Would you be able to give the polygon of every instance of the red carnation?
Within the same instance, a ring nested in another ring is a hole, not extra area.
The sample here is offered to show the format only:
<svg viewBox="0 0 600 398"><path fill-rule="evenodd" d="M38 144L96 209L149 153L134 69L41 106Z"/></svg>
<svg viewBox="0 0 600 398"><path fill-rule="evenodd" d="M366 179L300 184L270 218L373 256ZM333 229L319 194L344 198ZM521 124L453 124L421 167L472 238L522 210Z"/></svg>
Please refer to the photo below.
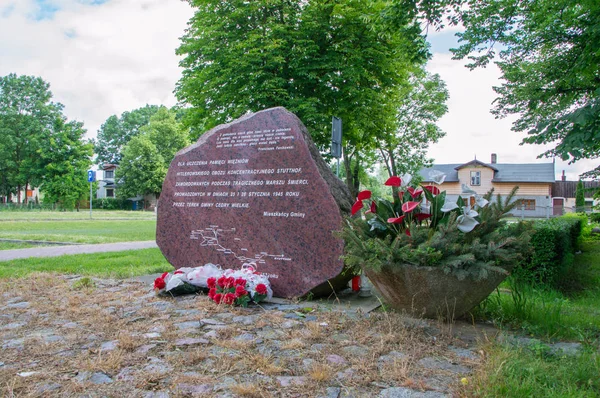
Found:
<svg viewBox="0 0 600 398"><path fill-rule="evenodd" d="M156 278L154 282L154 288L160 290L165 288L166 286L166 284L163 278L161 277L157 278Z"/></svg>
<svg viewBox="0 0 600 398"><path fill-rule="evenodd" d="M247 292L244 287L245 286L238 285L236 286L235 295L236 297L240 297L246 295L247 293Z"/></svg>
<svg viewBox="0 0 600 398"><path fill-rule="evenodd" d="M222 303L221 302L222 297L223 297L221 293L218 293L213 296L213 301L218 304Z"/></svg>
<svg viewBox="0 0 600 398"><path fill-rule="evenodd" d="M227 277L225 281L225 286L226 288L230 288L235 286L235 278L233 277Z"/></svg>
<svg viewBox="0 0 600 398"><path fill-rule="evenodd" d="M227 278L224 276L222 276L218 278L216 282L217 282L218 286L222 288L225 287L226 282Z"/></svg>
<svg viewBox="0 0 600 398"><path fill-rule="evenodd" d="M243 288L246 284L246 280L242 278L237 278L235 281L235 285L238 286L242 286Z"/></svg>
<svg viewBox="0 0 600 398"><path fill-rule="evenodd" d="M216 287L215 289L214 287L210 289L208 295L209 298L213 299L216 294L217 294L216 291Z"/></svg>
<svg viewBox="0 0 600 398"><path fill-rule="evenodd" d="M256 293L260 295L267 295L267 289L266 285L261 283L262 284L258 284L255 289Z"/></svg>
<svg viewBox="0 0 600 398"><path fill-rule="evenodd" d="M215 277L211 277L207 279L207 284L208 288L213 289L211 288L216 288L216 282L217 282Z"/></svg>
<svg viewBox="0 0 600 398"><path fill-rule="evenodd" d="M228 293L223 296L222 301L225 304L231 305L234 304L236 297L233 293Z"/></svg>

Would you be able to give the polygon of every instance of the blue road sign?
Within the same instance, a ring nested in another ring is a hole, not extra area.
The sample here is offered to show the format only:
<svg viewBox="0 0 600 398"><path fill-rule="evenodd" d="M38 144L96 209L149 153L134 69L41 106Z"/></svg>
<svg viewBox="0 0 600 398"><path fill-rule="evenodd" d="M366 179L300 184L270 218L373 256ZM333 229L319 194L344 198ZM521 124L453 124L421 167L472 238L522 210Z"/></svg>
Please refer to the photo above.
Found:
<svg viewBox="0 0 600 398"><path fill-rule="evenodd" d="M96 179L96 172L92 170L89 170L87 173L88 178L88 182L94 182Z"/></svg>

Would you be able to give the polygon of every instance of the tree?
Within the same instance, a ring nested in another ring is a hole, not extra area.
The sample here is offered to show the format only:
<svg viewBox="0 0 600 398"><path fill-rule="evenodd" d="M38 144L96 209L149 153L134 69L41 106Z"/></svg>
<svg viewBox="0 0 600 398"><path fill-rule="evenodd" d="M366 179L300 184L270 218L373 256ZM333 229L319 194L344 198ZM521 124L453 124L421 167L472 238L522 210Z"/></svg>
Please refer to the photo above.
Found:
<svg viewBox="0 0 600 398"><path fill-rule="evenodd" d="M576 188L575 201L576 208L576 212L585 212L585 204L584 185L582 181L583 180L579 180Z"/></svg>
<svg viewBox="0 0 600 398"><path fill-rule="evenodd" d="M145 105L147 106L130 111L123 112L119 118L115 115L110 116L100 128L97 135L97 139L94 144L94 152L98 155L96 161L99 165L107 163L116 164L120 163L122 156L122 149L132 138L140 133L140 128L148 124L152 116L158 111L159 107L155 105Z"/></svg>
<svg viewBox="0 0 600 398"><path fill-rule="evenodd" d="M498 95L493 113L499 118L515 113L520 116L513 126L513 130L527 132L528 136L522 142L533 144L553 144L557 145L539 156L556 156L571 163L581 159L592 159L600 157L600 52L597 44L600 40L600 2L593 0L576 1L564 0L542 0L534 1L512 0L468 0L465 8L458 14L467 31L458 34L462 45L454 50L455 58L462 59L467 57L473 61L468 67L474 68L487 65L493 59L502 72L503 85L494 88ZM600 167L595 171L600 174Z"/></svg>
<svg viewBox="0 0 600 398"><path fill-rule="evenodd" d="M422 70L411 76L409 83L400 89L394 102L396 112L389 124L389 128L378 138L378 149L389 176L407 173L416 174L420 168L431 163L431 159L427 159L427 150L430 144L436 142L446 134L435 124L447 111L446 102L448 98L448 92L444 83L437 74L432 75Z"/></svg>
<svg viewBox="0 0 600 398"><path fill-rule="evenodd" d="M344 162L348 187L357 192L359 171L368 158L364 153L374 150L375 140L382 128L377 119L389 109L396 87L405 82L414 66L426 61L427 51L414 12L406 9L395 18L387 17L395 5L388 1L348 0L341 2L322 0L299 2L284 0L259 0L251 2L239 0L188 0L196 11L176 53L184 57L180 64L185 70L175 89L179 102L191 105L186 117L187 125L202 125L207 129L240 116L247 112L281 105L298 115L307 127L318 146L325 148L329 142L331 115L342 118L344 125Z"/></svg>
<svg viewBox="0 0 600 398"><path fill-rule="evenodd" d="M117 194L121 197L127 198L139 195L154 194L158 196L162 189L162 185L170 163L177 152L189 144L189 130L176 120L176 113L161 106L152 117L147 125L140 128L140 133L131 139L123 148L121 161L117 169L115 178L118 183Z"/></svg>
<svg viewBox="0 0 600 398"><path fill-rule="evenodd" d="M55 134L48 135L42 142L40 154L40 160L44 165L44 172L41 178L42 184L41 189L44 194L44 202L57 203L64 209L71 209L78 206L79 202L89 196L89 187L86 173L92 162L93 148L92 143L82 141L86 131L80 122L68 122L63 119L58 119L54 128Z"/></svg>

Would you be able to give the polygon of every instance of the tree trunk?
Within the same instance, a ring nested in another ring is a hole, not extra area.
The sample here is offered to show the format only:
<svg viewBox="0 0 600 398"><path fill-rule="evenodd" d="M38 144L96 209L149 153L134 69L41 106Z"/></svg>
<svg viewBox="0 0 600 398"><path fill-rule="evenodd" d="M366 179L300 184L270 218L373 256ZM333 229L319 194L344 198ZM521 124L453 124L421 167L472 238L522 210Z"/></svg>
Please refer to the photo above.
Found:
<svg viewBox="0 0 600 398"><path fill-rule="evenodd" d="M24 202L27 206L28 202L29 202L27 192L28 194L28 189L29 185L28 182L26 182L25 187L25 195Z"/></svg>
<svg viewBox="0 0 600 398"><path fill-rule="evenodd" d="M21 188L22 188L20 184L17 187L18 190L17 195L17 202L20 206L21 202Z"/></svg>

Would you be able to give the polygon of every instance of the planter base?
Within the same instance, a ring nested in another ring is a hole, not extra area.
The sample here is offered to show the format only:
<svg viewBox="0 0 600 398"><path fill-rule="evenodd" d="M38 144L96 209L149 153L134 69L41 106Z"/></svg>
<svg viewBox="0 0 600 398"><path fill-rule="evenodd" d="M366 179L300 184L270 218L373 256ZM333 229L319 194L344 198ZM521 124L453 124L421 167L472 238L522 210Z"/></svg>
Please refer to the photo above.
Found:
<svg viewBox="0 0 600 398"><path fill-rule="evenodd" d="M464 314L482 301L505 279L506 275L491 272L487 279L480 281L475 281L469 278L462 281L453 276L445 274L440 268L430 267L419 267L403 265L386 267L379 271L363 270L386 302L395 310L402 311L414 316L436 319L452 320Z"/></svg>

